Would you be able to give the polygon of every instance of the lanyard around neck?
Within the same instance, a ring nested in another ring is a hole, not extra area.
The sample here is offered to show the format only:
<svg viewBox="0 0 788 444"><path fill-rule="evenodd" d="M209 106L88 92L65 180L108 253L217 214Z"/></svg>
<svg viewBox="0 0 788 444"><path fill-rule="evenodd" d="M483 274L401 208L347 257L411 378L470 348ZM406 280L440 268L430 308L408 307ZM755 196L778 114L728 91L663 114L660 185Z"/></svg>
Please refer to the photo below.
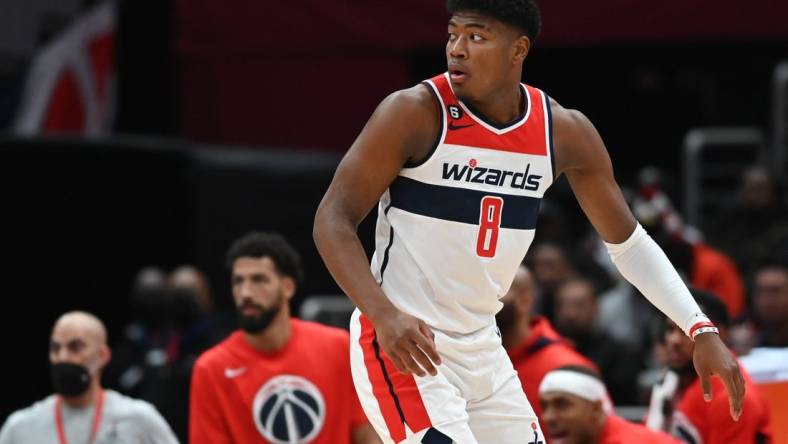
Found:
<svg viewBox="0 0 788 444"><path fill-rule="evenodd" d="M91 432L88 444L92 444L95 440L100 424L103 412L104 396L104 392L102 389L99 394L99 399L96 406L93 421ZM68 444L65 434L61 408L61 398L58 396L55 401L55 418L58 437L60 444Z"/></svg>

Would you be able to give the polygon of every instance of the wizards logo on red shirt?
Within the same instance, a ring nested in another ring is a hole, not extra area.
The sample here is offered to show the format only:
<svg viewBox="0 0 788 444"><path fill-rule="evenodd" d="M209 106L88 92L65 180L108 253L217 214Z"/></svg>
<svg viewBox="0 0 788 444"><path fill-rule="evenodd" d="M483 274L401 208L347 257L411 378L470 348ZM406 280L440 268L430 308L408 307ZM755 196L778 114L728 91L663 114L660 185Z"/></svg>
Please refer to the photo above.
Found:
<svg viewBox="0 0 788 444"><path fill-rule="evenodd" d="M303 377L291 375L281 375L271 379L260 388L255 396L253 403L253 419L258 431L268 441L275 444L308 444L320 434L325 422L325 403L322 394L315 385Z"/></svg>

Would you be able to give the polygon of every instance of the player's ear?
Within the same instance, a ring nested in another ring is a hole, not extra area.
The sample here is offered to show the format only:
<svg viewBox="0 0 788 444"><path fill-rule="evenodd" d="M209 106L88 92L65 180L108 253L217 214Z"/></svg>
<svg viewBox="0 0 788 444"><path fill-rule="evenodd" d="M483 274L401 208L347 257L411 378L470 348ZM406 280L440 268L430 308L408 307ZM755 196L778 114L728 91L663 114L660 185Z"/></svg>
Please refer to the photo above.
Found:
<svg viewBox="0 0 788 444"><path fill-rule="evenodd" d="M296 290L296 285L295 281L292 277L286 276L282 276L282 287L284 296L287 300L291 299L294 295Z"/></svg>
<svg viewBox="0 0 788 444"><path fill-rule="evenodd" d="M523 62L527 56L530 50L531 44L530 38L525 35L521 35L515 40L514 45L514 54L513 63L518 64Z"/></svg>
<svg viewBox="0 0 788 444"><path fill-rule="evenodd" d="M102 344L100 351L100 357L102 365L102 367L106 366L111 360L112 354L111 350L108 345L104 344Z"/></svg>

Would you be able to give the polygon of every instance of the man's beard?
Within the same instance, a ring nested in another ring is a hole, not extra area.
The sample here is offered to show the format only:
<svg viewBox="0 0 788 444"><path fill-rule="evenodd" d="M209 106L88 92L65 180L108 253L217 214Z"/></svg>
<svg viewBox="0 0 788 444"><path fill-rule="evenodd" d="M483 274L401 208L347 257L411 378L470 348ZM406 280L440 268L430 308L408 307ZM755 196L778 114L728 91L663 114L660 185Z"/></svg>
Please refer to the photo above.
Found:
<svg viewBox="0 0 788 444"><path fill-rule="evenodd" d="M256 334L266 330L271 324L281 308L284 298L280 295L271 307L266 308L261 305L248 300L243 302L238 309L238 321L239 327L247 333ZM254 307L259 310L259 314L255 315L247 315L242 313L242 310L247 307Z"/></svg>

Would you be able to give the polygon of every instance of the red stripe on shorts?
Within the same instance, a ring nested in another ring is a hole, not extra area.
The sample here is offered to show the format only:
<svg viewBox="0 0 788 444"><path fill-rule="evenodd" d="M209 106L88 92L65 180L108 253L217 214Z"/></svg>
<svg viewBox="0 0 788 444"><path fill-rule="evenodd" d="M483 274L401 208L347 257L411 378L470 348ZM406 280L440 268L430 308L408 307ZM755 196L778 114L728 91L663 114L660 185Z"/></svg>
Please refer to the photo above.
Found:
<svg viewBox="0 0 788 444"><path fill-rule="evenodd" d="M361 332L359 341L363 351L365 364L373 390L373 394L378 402L391 438L395 442L402 441L406 436L404 424L407 423L411 430L415 432L431 427L432 425L415 381L414 376L400 373L378 345L375 332L371 322L362 314L359 319L361 323Z"/></svg>

